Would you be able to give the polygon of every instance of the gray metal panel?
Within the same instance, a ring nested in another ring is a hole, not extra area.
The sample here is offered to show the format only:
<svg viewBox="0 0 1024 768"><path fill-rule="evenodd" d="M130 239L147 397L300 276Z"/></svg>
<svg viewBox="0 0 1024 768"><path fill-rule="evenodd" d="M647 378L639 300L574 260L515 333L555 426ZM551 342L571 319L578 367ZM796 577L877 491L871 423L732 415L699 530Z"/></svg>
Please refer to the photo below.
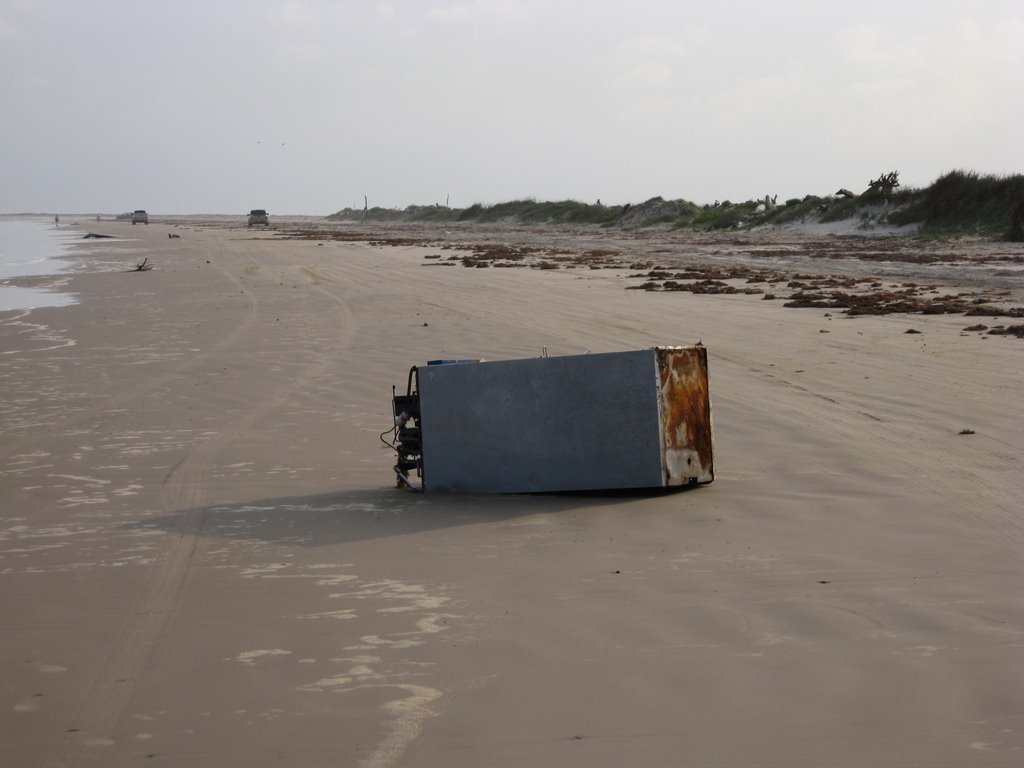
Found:
<svg viewBox="0 0 1024 768"><path fill-rule="evenodd" d="M658 374L654 349L638 351L420 367L418 375L422 426L424 486L427 491L452 490L481 493L559 491L659 487L663 482L658 396Z"/></svg>

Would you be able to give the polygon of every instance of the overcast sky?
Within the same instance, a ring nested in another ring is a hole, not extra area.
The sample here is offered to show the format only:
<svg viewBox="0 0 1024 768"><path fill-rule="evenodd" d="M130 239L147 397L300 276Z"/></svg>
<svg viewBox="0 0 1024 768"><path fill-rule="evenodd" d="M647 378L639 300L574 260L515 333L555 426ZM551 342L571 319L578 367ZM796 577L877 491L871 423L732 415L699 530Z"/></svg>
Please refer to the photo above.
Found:
<svg viewBox="0 0 1024 768"><path fill-rule="evenodd" d="M1024 172L1024 4L1021 0L902 0L839 2L828 0L634 0L579 2L552 0L160 0L0 0L0 212L119 212L141 207L153 213L236 213L263 206L273 214L327 214L347 206L400 206L449 202L454 207L519 199L639 202L657 195L703 202L829 194L844 186L858 192L883 171L898 170L904 185L924 186L957 167L997 174Z"/></svg>

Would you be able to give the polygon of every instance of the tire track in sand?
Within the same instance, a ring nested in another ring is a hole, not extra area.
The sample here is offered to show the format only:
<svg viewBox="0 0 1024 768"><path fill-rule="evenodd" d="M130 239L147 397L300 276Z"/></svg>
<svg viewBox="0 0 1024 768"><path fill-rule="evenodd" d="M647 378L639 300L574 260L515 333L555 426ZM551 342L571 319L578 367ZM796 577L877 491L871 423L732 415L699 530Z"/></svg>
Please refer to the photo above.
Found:
<svg viewBox="0 0 1024 768"><path fill-rule="evenodd" d="M354 315L343 299L322 288L314 288L328 298L339 316L331 326L338 329L338 341L328 354L319 355L282 389L250 408L241 419L232 419L230 428L216 434L191 449L164 477L161 489L162 506L166 514L180 513L177 533L168 535L160 562L148 579L138 600L121 627L93 684L79 706L57 765L65 766L103 765L109 761L108 748L116 745L112 736L144 678L146 670L160 645L165 628L172 621L180 602L200 540L205 520L204 504L207 476L214 459L227 445L246 434L269 413L288 403L293 394L329 371L336 363L337 354L351 346L355 333ZM255 326L259 302L253 297L246 329ZM243 337L242 328L229 337L236 343ZM219 346L222 350L228 343L227 338Z"/></svg>

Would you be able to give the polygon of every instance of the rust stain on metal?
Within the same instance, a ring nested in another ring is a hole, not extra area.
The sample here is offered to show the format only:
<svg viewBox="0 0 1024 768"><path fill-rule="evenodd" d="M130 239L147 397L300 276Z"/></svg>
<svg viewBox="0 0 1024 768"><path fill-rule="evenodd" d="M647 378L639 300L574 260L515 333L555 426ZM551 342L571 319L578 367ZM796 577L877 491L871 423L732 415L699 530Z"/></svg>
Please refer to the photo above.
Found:
<svg viewBox="0 0 1024 768"><path fill-rule="evenodd" d="M702 346L680 348L657 347L662 409L662 430L666 461L667 480L672 484L681 484L698 477L703 483L713 479L713 444L706 351Z"/></svg>

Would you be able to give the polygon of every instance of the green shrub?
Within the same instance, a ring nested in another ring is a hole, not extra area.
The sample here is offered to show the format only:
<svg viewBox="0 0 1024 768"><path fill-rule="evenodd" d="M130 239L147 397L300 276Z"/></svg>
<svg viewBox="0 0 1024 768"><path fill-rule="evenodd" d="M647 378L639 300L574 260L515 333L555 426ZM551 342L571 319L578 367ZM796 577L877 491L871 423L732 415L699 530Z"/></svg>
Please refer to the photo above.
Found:
<svg viewBox="0 0 1024 768"><path fill-rule="evenodd" d="M737 227L747 222L754 213L758 203L754 201L736 204L725 201L716 206L699 210L690 222L694 229L715 230Z"/></svg>
<svg viewBox="0 0 1024 768"><path fill-rule="evenodd" d="M975 172L956 170L943 175L929 187L919 192L904 206L890 215L889 220L896 224L921 222L921 232L928 234L960 233L999 236L1009 239L1014 235L1014 212L1024 204L1024 175L1019 174L1007 176L981 175Z"/></svg>
<svg viewBox="0 0 1024 768"><path fill-rule="evenodd" d="M824 202L822 198L809 195L802 199L795 198L787 201L784 206L778 206L767 211L757 220L756 224L773 224L777 225L799 220L812 214L819 209Z"/></svg>

